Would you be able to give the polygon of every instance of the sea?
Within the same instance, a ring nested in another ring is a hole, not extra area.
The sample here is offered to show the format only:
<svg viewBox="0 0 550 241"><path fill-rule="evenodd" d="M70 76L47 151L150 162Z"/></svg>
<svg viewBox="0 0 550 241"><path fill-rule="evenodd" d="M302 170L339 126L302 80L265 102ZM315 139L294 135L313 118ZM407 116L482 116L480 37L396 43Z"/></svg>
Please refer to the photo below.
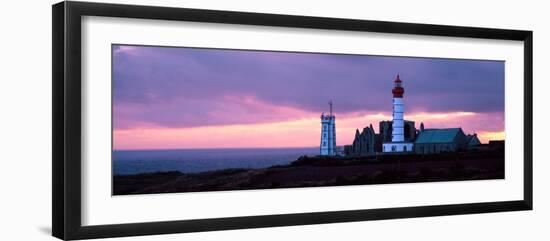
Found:
<svg viewBox="0 0 550 241"><path fill-rule="evenodd" d="M167 150L117 150L113 151L113 175L126 175L144 173L174 171L179 171L183 173L193 173L233 168L264 168L276 165L284 165L296 160L301 156L314 156L319 154L319 147L306 147L304 148L230 148L208 149L189 149Z"/></svg>

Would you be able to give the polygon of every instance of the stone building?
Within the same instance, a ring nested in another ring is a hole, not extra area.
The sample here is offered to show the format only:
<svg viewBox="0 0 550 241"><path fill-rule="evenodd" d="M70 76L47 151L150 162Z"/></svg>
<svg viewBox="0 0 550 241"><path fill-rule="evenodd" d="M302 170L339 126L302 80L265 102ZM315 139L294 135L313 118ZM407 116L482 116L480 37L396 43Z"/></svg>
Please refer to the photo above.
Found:
<svg viewBox="0 0 550 241"><path fill-rule="evenodd" d="M362 131L356 130L355 137L352 145L348 145L344 146L344 151L345 155L350 156L367 156L374 155L377 153L383 152L382 148L382 144L385 142L391 141L392 129L392 121L380 121L379 126L380 134L375 133L375 131L371 123L368 127L364 127ZM406 120L405 119L404 134L405 141L412 142L416 139L417 134L417 130L415 127L415 122Z"/></svg>
<svg viewBox="0 0 550 241"><path fill-rule="evenodd" d="M392 129L393 121L383 121L379 122L379 127L380 133L382 140L382 142L390 142L392 138ZM416 129L414 121L405 120L404 123L404 137L405 141L409 142L413 142L416 138L417 129Z"/></svg>
<svg viewBox="0 0 550 241"><path fill-rule="evenodd" d="M358 129L356 129L355 137L352 145L346 145L344 151L347 156L366 156L375 155L376 151L375 146L377 137L371 123L370 127L365 127L360 133Z"/></svg>
<svg viewBox="0 0 550 241"><path fill-rule="evenodd" d="M418 154L430 154L446 152L454 152L466 149L468 146L469 139L464 133L461 128L446 128L444 129L425 129L419 132L419 134L415 142L415 152Z"/></svg>

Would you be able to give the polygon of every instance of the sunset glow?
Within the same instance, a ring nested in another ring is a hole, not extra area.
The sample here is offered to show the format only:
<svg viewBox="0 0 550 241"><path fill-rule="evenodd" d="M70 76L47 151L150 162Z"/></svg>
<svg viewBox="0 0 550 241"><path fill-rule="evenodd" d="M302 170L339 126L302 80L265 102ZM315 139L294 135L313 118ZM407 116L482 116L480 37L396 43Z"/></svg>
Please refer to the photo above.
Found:
<svg viewBox="0 0 550 241"><path fill-rule="evenodd" d="M169 149L192 148L209 148L270 147L309 147L318 146L319 132L319 121L316 115L309 118L269 123L237 125L211 126L188 128L139 128L114 131L114 149ZM491 115L478 114L469 112L453 112L449 113L422 113L412 114L407 117L416 120L418 125L422 122L429 128L444 128L452 125L450 123L469 123L461 127L468 133L474 133L474 130L487 129L493 129L489 126L483 126L483 122L474 120L491 118ZM354 117L346 117L337 119L337 140L342 145L352 143L356 129L361 129L372 123L376 130L378 130L377 122L384 120L391 120L391 115L377 113L375 114L367 114ZM504 139L504 130L486 131L477 133L481 142L486 143L490 140L499 140Z"/></svg>
<svg viewBox="0 0 550 241"><path fill-rule="evenodd" d="M481 143L504 139L504 64L498 61L486 61L349 55L246 51L190 48L174 48L115 45L113 49L113 146L115 150L142 149L232 148L249 147L318 147L320 143L320 114L329 111L327 103L332 100L335 104L337 146L352 144L357 129L361 130L370 125L378 132L380 121L391 120L392 102L391 90L395 74L400 73L406 86L405 98L405 120L415 121L417 129L422 122L426 128L450 128L461 127L466 134L477 133Z"/></svg>

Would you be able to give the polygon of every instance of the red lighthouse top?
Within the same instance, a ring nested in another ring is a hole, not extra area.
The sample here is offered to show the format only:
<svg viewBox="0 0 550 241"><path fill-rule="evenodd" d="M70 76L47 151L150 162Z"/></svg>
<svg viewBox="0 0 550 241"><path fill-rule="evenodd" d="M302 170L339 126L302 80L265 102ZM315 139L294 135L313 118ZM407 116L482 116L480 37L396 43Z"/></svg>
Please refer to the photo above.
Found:
<svg viewBox="0 0 550 241"><path fill-rule="evenodd" d="M392 90L393 98L403 98L404 90L404 89L402 86L402 82L400 79L399 74L398 74L394 82L394 87Z"/></svg>

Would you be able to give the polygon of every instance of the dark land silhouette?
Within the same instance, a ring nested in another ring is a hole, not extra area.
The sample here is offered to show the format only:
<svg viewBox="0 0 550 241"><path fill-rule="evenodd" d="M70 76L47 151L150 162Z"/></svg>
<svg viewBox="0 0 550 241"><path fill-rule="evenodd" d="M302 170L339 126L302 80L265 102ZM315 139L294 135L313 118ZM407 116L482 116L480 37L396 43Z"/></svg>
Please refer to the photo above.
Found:
<svg viewBox="0 0 550 241"><path fill-rule="evenodd" d="M473 180L504 179L504 149L498 149L470 150L458 152L423 155L414 154L404 155L380 155L361 157L312 157L304 156L288 165L273 166L268 168L254 169L227 169L197 173L183 173L176 171L113 176L113 195L191 192L236 190L309 187L380 184Z"/></svg>

